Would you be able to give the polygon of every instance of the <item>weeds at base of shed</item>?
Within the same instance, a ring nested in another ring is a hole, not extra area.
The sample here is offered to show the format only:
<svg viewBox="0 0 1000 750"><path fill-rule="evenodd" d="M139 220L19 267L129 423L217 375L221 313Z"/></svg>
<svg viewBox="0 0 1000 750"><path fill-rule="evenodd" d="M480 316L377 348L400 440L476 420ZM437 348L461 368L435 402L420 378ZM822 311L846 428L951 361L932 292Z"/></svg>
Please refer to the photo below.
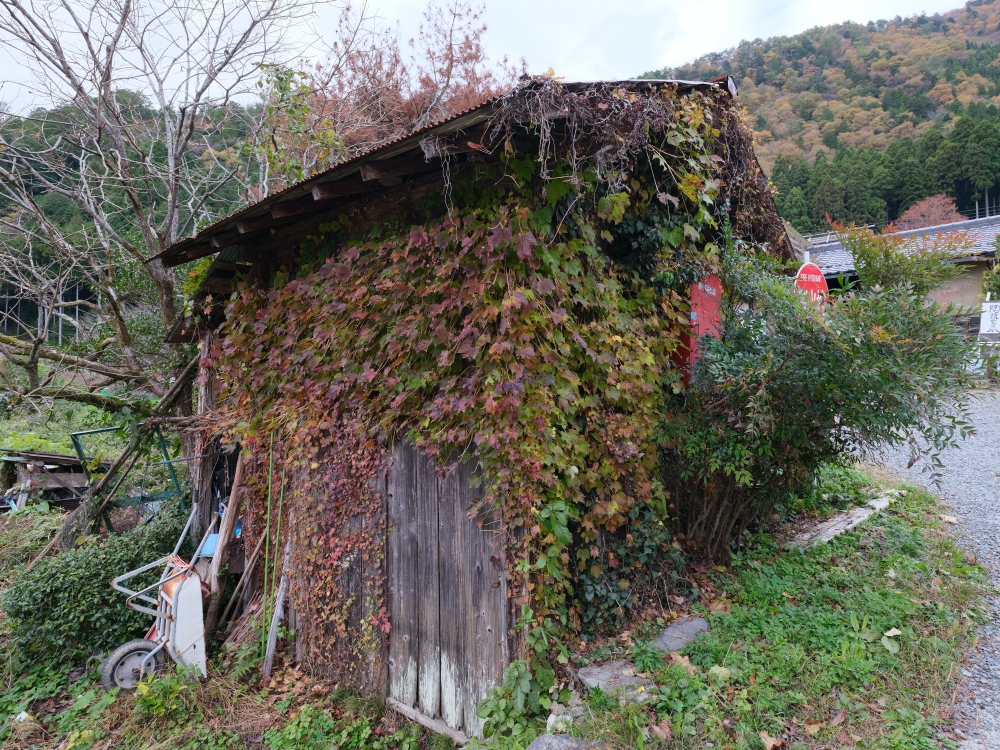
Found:
<svg viewBox="0 0 1000 750"><path fill-rule="evenodd" d="M170 667L142 692L112 695L91 684L77 689L73 700L65 702L59 714L14 723L10 734L0 744L6 750L244 750L258 747L276 750L317 750L337 747L412 750L422 747L443 750L453 746L449 739L446 744L388 709L382 700L350 690L333 690L294 669L277 670L268 689L239 682L210 665L209 679L191 681Z"/></svg>

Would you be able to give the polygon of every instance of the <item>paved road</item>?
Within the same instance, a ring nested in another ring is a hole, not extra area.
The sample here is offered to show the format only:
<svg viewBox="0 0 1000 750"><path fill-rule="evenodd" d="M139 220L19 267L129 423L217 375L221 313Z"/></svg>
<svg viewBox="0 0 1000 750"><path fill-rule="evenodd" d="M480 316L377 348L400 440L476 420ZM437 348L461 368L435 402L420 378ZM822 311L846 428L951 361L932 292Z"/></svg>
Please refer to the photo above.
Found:
<svg viewBox="0 0 1000 750"><path fill-rule="evenodd" d="M961 522L956 528L964 543L990 571L993 584L1000 588L1000 495L1000 396L995 393L980 393L971 410L978 434L963 443L960 449L949 451L942 456L945 466L940 488L930 487L940 494ZM970 740L962 744L962 750L1000 750L1000 600L992 600L991 623L982 629L978 650L971 655L967 668L963 672L965 683L958 714L971 726ZM888 455L885 462L916 483L930 486L929 478L916 467L907 471L905 456Z"/></svg>

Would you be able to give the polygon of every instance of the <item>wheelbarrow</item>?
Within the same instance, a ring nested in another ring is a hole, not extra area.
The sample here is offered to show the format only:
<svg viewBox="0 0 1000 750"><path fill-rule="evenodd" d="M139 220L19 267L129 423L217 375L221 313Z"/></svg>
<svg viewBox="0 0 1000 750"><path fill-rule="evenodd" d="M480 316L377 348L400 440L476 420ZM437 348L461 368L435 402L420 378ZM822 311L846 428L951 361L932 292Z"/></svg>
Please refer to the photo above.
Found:
<svg viewBox="0 0 1000 750"><path fill-rule="evenodd" d="M213 533L218 517L214 519L190 561L186 562L177 555L197 516L199 504L195 501L190 515L172 554L112 579L113 588L127 595L126 605L133 610L154 616L154 622L145 638L129 641L113 651L103 663L101 676L102 686L106 689L119 688L130 691L140 680L164 668L166 652L180 667L196 668L203 676L207 674L201 580L194 566L200 557L209 555L206 544L218 538ZM124 585L125 581L158 568L163 568L158 581L142 589L132 590Z"/></svg>

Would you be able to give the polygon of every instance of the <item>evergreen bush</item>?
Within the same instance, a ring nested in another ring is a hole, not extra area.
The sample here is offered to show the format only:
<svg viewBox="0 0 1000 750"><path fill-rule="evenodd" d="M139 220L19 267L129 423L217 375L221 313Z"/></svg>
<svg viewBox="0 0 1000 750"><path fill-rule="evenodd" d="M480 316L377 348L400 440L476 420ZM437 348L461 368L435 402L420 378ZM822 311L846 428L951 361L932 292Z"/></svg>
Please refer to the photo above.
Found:
<svg viewBox="0 0 1000 750"><path fill-rule="evenodd" d="M926 282L943 264L940 248L896 264L894 257L902 249L870 251L868 273L884 283L833 296L828 302L815 303L795 288L792 279L775 274L773 265L729 248L723 277L728 287L721 339L705 338L689 391L677 397L662 423L663 477L678 511L679 527L715 558L726 558L749 525L769 518L787 491L805 491L822 465L877 455L884 446L910 446L912 463L926 457L930 470L939 467L937 453L972 431L966 415L974 347L954 324L956 309L926 299ZM855 245L878 242L867 230L857 230L852 239Z"/></svg>
<svg viewBox="0 0 1000 750"><path fill-rule="evenodd" d="M11 644L20 657L66 662L82 659L99 652L105 652L130 639L142 636L151 623L151 618L126 607L125 596L110 587L113 578L157 559L171 552L183 527L182 511L173 505L147 523L120 534L89 542L71 551L41 561L30 571L20 576L2 596L2 607L7 620L6 628ZM132 579L138 587L156 581L157 571L152 571L143 585Z"/></svg>

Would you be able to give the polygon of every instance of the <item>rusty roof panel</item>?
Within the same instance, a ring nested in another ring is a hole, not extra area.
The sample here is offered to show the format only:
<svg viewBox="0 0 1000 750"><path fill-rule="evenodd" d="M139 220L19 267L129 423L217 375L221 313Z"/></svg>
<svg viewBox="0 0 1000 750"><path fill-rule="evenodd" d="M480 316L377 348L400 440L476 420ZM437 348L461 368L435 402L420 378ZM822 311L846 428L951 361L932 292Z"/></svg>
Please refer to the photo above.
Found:
<svg viewBox="0 0 1000 750"><path fill-rule="evenodd" d="M146 262L159 259L172 266L214 253L233 244L240 234L238 222L264 216L278 203L284 203L311 193L313 186L348 177L360 170L363 164L392 158L418 147L421 140L435 133L453 132L488 120L502 97L496 97L453 116L359 154L230 214L191 236L179 241ZM663 79L630 79L614 81L580 82L562 84L571 91L584 91L594 86L652 86L670 84L684 90L700 88L723 88L735 98L737 91L735 83L728 75L708 81L694 81Z"/></svg>

